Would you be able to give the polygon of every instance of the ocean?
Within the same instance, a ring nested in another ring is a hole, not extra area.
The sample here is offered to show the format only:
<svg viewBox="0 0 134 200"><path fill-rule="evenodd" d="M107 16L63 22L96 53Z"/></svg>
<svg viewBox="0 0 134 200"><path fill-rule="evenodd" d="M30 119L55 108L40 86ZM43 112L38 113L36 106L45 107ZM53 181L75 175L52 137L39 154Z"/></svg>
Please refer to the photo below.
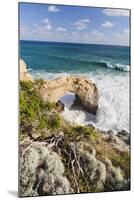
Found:
<svg viewBox="0 0 134 200"><path fill-rule="evenodd" d="M20 41L20 58L24 59L28 67L28 69L34 78L42 78L50 80L56 78L63 76L72 75L78 75L83 76L90 79L95 82L100 92L99 109L98 107L97 115L95 116L86 112L82 110L72 110L70 107L74 99L74 94L69 93L64 96L61 100L65 105L65 109L62 114L64 118L72 123L83 125L89 124L93 124L98 128L106 131L110 129L116 132L121 130L125 130L129 132L130 123L129 119L130 113L130 58L130 48L123 46L102 45L92 44L78 44L70 43L48 42L24 41Z"/></svg>

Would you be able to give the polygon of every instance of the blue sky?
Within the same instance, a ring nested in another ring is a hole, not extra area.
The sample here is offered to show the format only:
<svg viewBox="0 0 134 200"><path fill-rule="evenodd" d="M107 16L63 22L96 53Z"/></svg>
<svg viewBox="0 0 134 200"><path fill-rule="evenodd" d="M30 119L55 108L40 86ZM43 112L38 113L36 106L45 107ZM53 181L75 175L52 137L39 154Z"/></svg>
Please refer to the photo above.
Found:
<svg viewBox="0 0 134 200"><path fill-rule="evenodd" d="M20 3L20 39L23 40L51 41L67 42L86 43L104 44L121 45L129 45L129 10L116 9L100 8L86 7L68 6L58 5L40 4L24 3Z"/></svg>

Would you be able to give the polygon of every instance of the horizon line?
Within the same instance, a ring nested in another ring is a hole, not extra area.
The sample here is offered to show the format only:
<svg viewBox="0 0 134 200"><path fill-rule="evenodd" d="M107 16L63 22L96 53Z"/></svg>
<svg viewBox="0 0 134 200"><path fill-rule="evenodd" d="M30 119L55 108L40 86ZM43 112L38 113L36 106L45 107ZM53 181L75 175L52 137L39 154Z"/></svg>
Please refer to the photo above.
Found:
<svg viewBox="0 0 134 200"><path fill-rule="evenodd" d="M92 45L99 45L112 46L117 46L126 47L130 47L130 45L125 45L111 44L104 44L90 43L85 43L73 42L69 42L57 41L53 41L39 40L31 40L23 39L19 39L19 41L24 41L37 42L43 42L54 43L58 42L56 43L61 43L74 44L79 44Z"/></svg>

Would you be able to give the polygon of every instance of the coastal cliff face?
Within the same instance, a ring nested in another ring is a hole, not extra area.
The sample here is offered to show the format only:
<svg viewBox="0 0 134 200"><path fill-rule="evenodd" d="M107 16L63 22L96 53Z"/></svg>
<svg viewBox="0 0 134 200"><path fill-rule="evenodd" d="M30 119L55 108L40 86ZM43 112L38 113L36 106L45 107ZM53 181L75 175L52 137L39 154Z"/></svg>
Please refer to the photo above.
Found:
<svg viewBox="0 0 134 200"><path fill-rule="evenodd" d="M57 102L67 91L75 93L80 98L82 105L86 102L95 107L98 105L99 94L95 85L90 81L80 77L66 77L50 81L40 80L30 81L25 77L20 83L20 143L20 174L19 183L20 189L19 193L20 197L62 194L90 192L130 190L130 136L125 130L115 134L112 130L106 131L105 132L96 128L92 125L82 126L71 125L69 122L65 121L61 114L57 110ZM88 95L87 102L86 99L87 91L90 91Z"/></svg>
<svg viewBox="0 0 134 200"><path fill-rule="evenodd" d="M29 81L33 81L33 79L30 73L28 72L26 64L23 59L20 59L20 80Z"/></svg>

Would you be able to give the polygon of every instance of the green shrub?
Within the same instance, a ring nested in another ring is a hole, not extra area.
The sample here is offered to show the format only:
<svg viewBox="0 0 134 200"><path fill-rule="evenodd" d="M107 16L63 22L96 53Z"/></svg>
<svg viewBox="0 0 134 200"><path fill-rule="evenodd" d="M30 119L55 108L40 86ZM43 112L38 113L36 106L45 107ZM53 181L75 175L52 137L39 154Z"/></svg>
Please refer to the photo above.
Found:
<svg viewBox="0 0 134 200"><path fill-rule="evenodd" d="M35 85L39 88L37 89L41 89L43 86L45 82L44 80L40 78L41 79L36 79L35 81Z"/></svg>
<svg viewBox="0 0 134 200"><path fill-rule="evenodd" d="M79 139L83 137L88 138L88 139L93 141L96 142L100 140L101 136L101 134L97 132L96 132L95 128L91 126L92 127L88 126L82 126L76 125L78 126L71 127L70 126L68 130L66 130L66 134L67 134L71 137L69 138L75 139Z"/></svg>
<svg viewBox="0 0 134 200"><path fill-rule="evenodd" d="M33 82L29 81L20 81L20 84L21 90L28 91L32 90L30 91L32 91L34 86Z"/></svg>
<svg viewBox="0 0 134 200"><path fill-rule="evenodd" d="M117 153L115 153L111 155L111 160L114 166L119 167L123 170L125 177L128 178L130 177L130 152L123 152L119 154Z"/></svg>
<svg viewBox="0 0 134 200"><path fill-rule="evenodd" d="M23 121L27 120L29 122L33 120L38 116L40 112L40 108L44 107L43 106L43 101L37 92L35 87L34 87L33 83L29 81L30 82L23 82L25 81L21 82L20 100L20 120Z"/></svg>
<svg viewBox="0 0 134 200"><path fill-rule="evenodd" d="M60 120L61 122L59 114L54 114L56 115L51 116L49 120L50 128L54 129L59 128L60 128Z"/></svg>
<svg viewBox="0 0 134 200"><path fill-rule="evenodd" d="M53 115L49 114L51 115L44 115L40 118L39 123L38 129L39 128L40 129L47 128L51 130L55 129L60 128L60 122L61 122L59 114L55 113Z"/></svg>
<svg viewBox="0 0 134 200"><path fill-rule="evenodd" d="M45 102L44 101L43 109L46 111L50 111L55 108L55 103Z"/></svg>
<svg viewBox="0 0 134 200"><path fill-rule="evenodd" d="M20 94L20 130L21 134L27 134L29 130L29 135L33 130L33 128L39 132L39 130L44 128L53 129L58 128L60 125L60 118L58 114L56 113L55 113L52 115L50 115L50 110L51 112L53 108L54 110L55 105L54 103L46 102L44 102L35 83L28 81L21 81L20 84L20 89L21 87ZM30 129L28 128L31 127Z"/></svg>
<svg viewBox="0 0 134 200"><path fill-rule="evenodd" d="M48 121L47 117L44 116L43 115L39 121L39 123L38 128L41 129L48 127Z"/></svg>

